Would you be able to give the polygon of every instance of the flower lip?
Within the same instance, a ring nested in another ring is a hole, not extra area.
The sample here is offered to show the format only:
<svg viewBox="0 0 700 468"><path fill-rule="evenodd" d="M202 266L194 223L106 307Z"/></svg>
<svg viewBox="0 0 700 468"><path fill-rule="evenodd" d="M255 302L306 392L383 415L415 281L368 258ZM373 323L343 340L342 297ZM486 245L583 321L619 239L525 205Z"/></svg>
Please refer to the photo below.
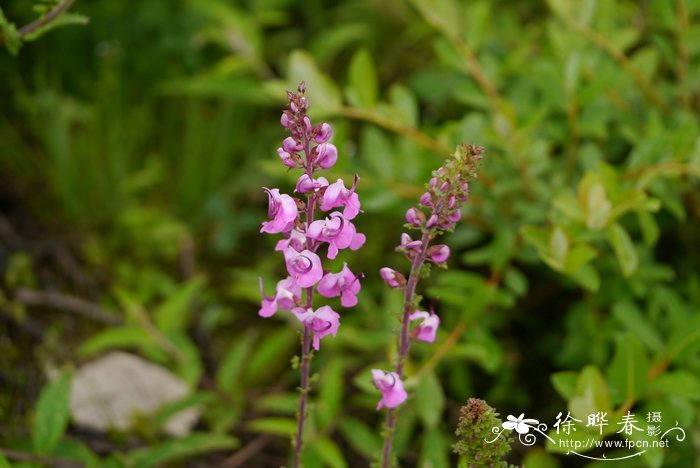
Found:
<svg viewBox="0 0 700 468"><path fill-rule="evenodd" d="M293 260L292 265L295 270L300 273L306 273L310 271L313 267L311 259L304 255L300 254Z"/></svg>
<svg viewBox="0 0 700 468"><path fill-rule="evenodd" d="M262 188L267 192L269 205L268 210L268 217L274 217L279 210L280 206L271 190L265 187Z"/></svg>
<svg viewBox="0 0 700 468"><path fill-rule="evenodd" d="M324 320L317 317L313 317L308 320L305 324L312 332L317 333L321 333L326 331L332 328L333 324L329 321Z"/></svg>
<svg viewBox="0 0 700 468"><path fill-rule="evenodd" d="M329 220L325 225L323 229L323 236L330 238L337 237L343 230L345 222L342 216L336 216ZM338 219L338 227L333 226L329 226L329 224Z"/></svg>

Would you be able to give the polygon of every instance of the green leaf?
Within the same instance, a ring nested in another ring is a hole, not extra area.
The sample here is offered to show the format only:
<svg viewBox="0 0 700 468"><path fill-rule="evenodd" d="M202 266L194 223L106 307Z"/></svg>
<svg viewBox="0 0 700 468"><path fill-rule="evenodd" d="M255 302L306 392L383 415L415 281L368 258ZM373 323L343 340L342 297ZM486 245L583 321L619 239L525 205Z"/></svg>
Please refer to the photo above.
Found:
<svg viewBox="0 0 700 468"><path fill-rule="evenodd" d="M608 238L615 252L624 276L629 277L638 269L639 261L636 249L626 230L616 222L610 228L608 232Z"/></svg>
<svg viewBox="0 0 700 468"><path fill-rule="evenodd" d="M353 449L362 454L369 460L376 459L381 451L382 445L381 439L375 431L371 429L363 422L350 416L344 416L340 422L340 431L344 438Z"/></svg>
<svg viewBox="0 0 700 468"><path fill-rule="evenodd" d="M560 371L550 375L550 380L557 391L562 398L568 401L575 395L577 378L578 374L573 371Z"/></svg>
<svg viewBox="0 0 700 468"><path fill-rule="evenodd" d="M236 439L226 435L211 433L194 433L179 439L169 440L160 444L133 451L127 455L127 459L131 462L131 466L137 466L141 468L147 468L153 466L166 466L176 461L185 459L200 454L217 451L231 450L240 445Z"/></svg>
<svg viewBox="0 0 700 468"><path fill-rule="evenodd" d="M172 333L167 337L178 350L178 373L188 384L191 388L195 388L198 382L203 370L198 348L187 334L183 333Z"/></svg>
<svg viewBox="0 0 700 468"><path fill-rule="evenodd" d="M110 329L97 334L84 343L79 349L79 354L86 357L94 355L102 352L108 350L123 348L128 348L143 349L156 347L150 334L141 328L134 326L132 327L125 327Z"/></svg>
<svg viewBox="0 0 700 468"><path fill-rule="evenodd" d="M422 437L422 441L419 466L423 468L446 468L450 466L447 455L448 451L448 442L439 429L435 427L431 427L424 432Z"/></svg>
<svg viewBox="0 0 700 468"><path fill-rule="evenodd" d="M442 418L442 414L444 410L445 400L444 393L439 381L433 372L423 376L420 380L416 389L415 396L415 407L425 426L430 428L435 427Z"/></svg>
<svg viewBox="0 0 700 468"><path fill-rule="evenodd" d="M661 336L657 330L647 319L634 304L626 301L621 301L614 304L612 310L613 317L637 337L652 351L661 351L664 345Z"/></svg>
<svg viewBox="0 0 700 468"><path fill-rule="evenodd" d="M61 14L53 20L46 23L30 33L25 35L22 39L27 42L36 40L37 39L53 29L60 27L72 25L85 25L89 23L89 18L84 15L66 12Z"/></svg>
<svg viewBox="0 0 700 468"><path fill-rule="evenodd" d="M296 433L297 427L297 422L293 419L277 417L264 417L251 421L247 426L250 431L285 436L290 436Z"/></svg>
<svg viewBox="0 0 700 468"><path fill-rule="evenodd" d="M569 254L566 258L564 266L565 271L569 273L574 273L597 256L597 251L589 245L584 243L576 243L571 249Z"/></svg>
<svg viewBox="0 0 700 468"><path fill-rule="evenodd" d="M567 234L559 226L555 226L550 235L548 246L548 256L545 258L552 267L558 270L563 270L569 253L570 243Z"/></svg>
<svg viewBox="0 0 700 468"><path fill-rule="evenodd" d="M69 421L69 409L71 382L71 375L65 370L52 382L42 389L38 399L34 423L33 437L33 445L36 452L42 454L49 454L54 450L63 436Z"/></svg>
<svg viewBox="0 0 700 468"><path fill-rule="evenodd" d="M154 320L158 328L166 334L186 331L193 311L192 303L197 295L201 290L204 284L204 278L200 277L195 277L183 284L161 304L153 311Z"/></svg>
<svg viewBox="0 0 700 468"><path fill-rule="evenodd" d="M216 380L219 387L226 392L230 393L234 391L246 364L246 362L253 350L253 344L256 337L252 334L247 334L239 335L232 343L221 363L216 374Z"/></svg>
<svg viewBox="0 0 700 468"><path fill-rule="evenodd" d="M283 368L287 367L289 363L290 353L294 345L297 341L298 333L292 330L288 327L282 327L265 335L265 338L255 345L255 352L245 366L245 380L249 382L259 381L268 376L273 375Z"/></svg>
<svg viewBox="0 0 700 468"><path fill-rule="evenodd" d="M608 225L612 214L612 205L608 198L602 178L599 174L592 172L587 172L578 185L578 196L579 202L583 209L587 227L592 230L599 230Z"/></svg>
<svg viewBox="0 0 700 468"><path fill-rule="evenodd" d="M399 84L393 84L389 89L389 96L391 104L399 113L401 121L406 125L412 127L417 127L419 118L418 105L414 96L409 89Z"/></svg>
<svg viewBox="0 0 700 468"><path fill-rule="evenodd" d="M323 384L320 388L319 395L316 404L316 411L318 426L321 431L325 430L333 421L338 415L340 410L343 396L344 382L344 368L343 361L336 359L323 369Z"/></svg>
<svg viewBox="0 0 700 468"><path fill-rule="evenodd" d="M606 381L596 366L588 365L579 373L576 384L575 394L569 401L569 409L576 418L585 421L588 415L601 411L611 413L611 408L609 392Z"/></svg>
<svg viewBox="0 0 700 468"><path fill-rule="evenodd" d="M312 56L305 51L297 50L289 54L288 75L290 82L290 89L295 90L298 84L302 81L306 82L307 91L306 95L313 104L313 109L318 111L322 114L326 114L337 110L342 106L342 102L340 94L336 85L329 77L320 71Z"/></svg>
<svg viewBox="0 0 700 468"><path fill-rule="evenodd" d="M11 468L11 466L9 462L7 460L2 454L0 451L0 468Z"/></svg>
<svg viewBox="0 0 700 468"><path fill-rule="evenodd" d="M7 50L13 55L17 55L22 45L22 41L18 31L15 25L7 20L1 7L0 10L0 35Z"/></svg>
<svg viewBox="0 0 700 468"><path fill-rule="evenodd" d="M376 105L377 101L378 89L377 78L374 64L370 53L365 49L360 49L354 55L349 67L349 87L347 91L348 101L354 106L367 109L373 109Z"/></svg>
<svg viewBox="0 0 700 468"><path fill-rule="evenodd" d="M340 449L335 443L326 437L321 437L314 439L310 444L310 446L325 463L332 468L345 468L348 466Z"/></svg>
<svg viewBox="0 0 700 468"><path fill-rule="evenodd" d="M697 375L684 370L664 372L660 375L649 384L649 390L653 392L658 392L673 398L682 398L696 402L700 401L700 380Z"/></svg>
<svg viewBox="0 0 700 468"><path fill-rule="evenodd" d="M649 363L644 349L639 341L634 335L629 333L617 338L615 353L611 364L608 370L610 385L610 393L612 401L617 403L621 403L625 401L636 401L642 396L645 389L647 374Z"/></svg>

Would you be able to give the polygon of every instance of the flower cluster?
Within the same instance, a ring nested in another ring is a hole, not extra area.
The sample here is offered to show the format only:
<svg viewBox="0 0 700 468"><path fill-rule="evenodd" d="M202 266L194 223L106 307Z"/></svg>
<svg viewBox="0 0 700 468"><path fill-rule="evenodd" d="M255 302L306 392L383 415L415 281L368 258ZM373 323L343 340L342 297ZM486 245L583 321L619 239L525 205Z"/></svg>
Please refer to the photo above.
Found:
<svg viewBox="0 0 700 468"><path fill-rule="evenodd" d="M261 287L263 298L258 315L271 318L277 311L291 311L307 331L311 332L313 348L319 350L321 339L329 335L335 336L339 327L339 314L327 305L313 309L314 290L326 298L340 297L342 307L356 306L360 286L359 275L354 274L345 263L338 273L324 271L319 253L321 247L326 246L326 257L333 260L341 249L357 250L365 243L365 236L357 231L352 221L360 211L360 200L355 190L359 179L357 175L352 186L348 189L340 178L332 184L325 177L316 177L316 170L330 168L336 163L338 155L337 148L331 143L332 129L328 122L313 126L307 114L308 105L303 82L295 93L288 92L289 108L283 112L280 122L290 133L277 152L283 164L292 169L300 169L304 172L298 179L294 192L303 195L304 199L281 193L278 188L264 189L268 196L268 221L262 222L261 233L281 234L285 237L277 243L276 250L283 253L288 277L278 282L273 296L267 296ZM317 209L327 213L324 219L313 220ZM303 301L302 291L307 291ZM337 208L343 211L331 211Z"/></svg>
<svg viewBox="0 0 700 468"><path fill-rule="evenodd" d="M403 403L407 397L401 380L403 376L403 364L408 355L412 338L431 344L435 341L440 319L433 310L427 311L417 310L419 301L415 296L415 290L425 261L443 267L450 256L450 248L444 244L430 244L433 239L444 232L453 230L456 224L461 218L461 205L469 198L469 182L475 175L483 149L473 145L461 145L450 159L432 174L425 191L420 197L419 204L408 209L405 214L407 228L420 231L420 239L414 239L407 233L401 234L400 243L396 250L405 255L411 263L411 270L408 278L400 272L388 267L380 268L380 275L390 288L399 288L404 290L404 310L401 333L399 337L399 353L396 372L388 373L377 370L372 371L375 385L382 393L382 399L378 407L393 408Z"/></svg>

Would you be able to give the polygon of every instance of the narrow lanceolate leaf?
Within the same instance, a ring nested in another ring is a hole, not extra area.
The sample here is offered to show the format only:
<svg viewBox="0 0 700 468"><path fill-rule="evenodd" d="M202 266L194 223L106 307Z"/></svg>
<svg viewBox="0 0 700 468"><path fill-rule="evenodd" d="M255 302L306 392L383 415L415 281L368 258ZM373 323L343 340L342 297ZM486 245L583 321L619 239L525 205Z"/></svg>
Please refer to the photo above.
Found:
<svg viewBox="0 0 700 468"><path fill-rule="evenodd" d="M234 449L238 444L238 441L232 437L220 434L215 434L195 433L179 439L170 440L161 444L137 450L128 455L128 460L132 463L128 466L135 466L143 468L147 468L153 466L171 466L170 463L200 454L209 452Z"/></svg>
<svg viewBox="0 0 700 468"><path fill-rule="evenodd" d="M51 382L41 391L37 404L34 423L33 440L34 449L37 453L44 454L51 453L63 436L69 421L69 403L71 380L71 375L64 371L55 381Z"/></svg>
<svg viewBox="0 0 700 468"><path fill-rule="evenodd" d="M416 409L426 427L435 427L442 418L442 414L444 409L444 395L443 390L436 376L432 373L423 376L416 390Z"/></svg>
<svg viewBox="0 0 700 468"><path fill-rule="evenodd" d="M636 249L626 230L620 225L616 223L611 226L609 233L609 240L615 252L622 271L625 277L629 277L637 270L639 261Z"/></svg>
<svg viewBox="0 0 700 468"><path fill-rule="evenodd" d="M609 369L609 379L611 387L611 396L614 401L618 403L625 401L634 401L643 395L646 383L647 372L649 365L645 351L640 342L634 335L628 333L617 339L615 354L611 365Z"/></svg>
<svg viewBox="0 0 700 468"><path fill-rule="evenodd" d="M376 104L378 92L378 88L375 67L370 54L367 50L361 49L355 55L350 63L349 72L349 76L350 86L347 92L349 101L356 106L369 109L374 108Z"/></svg>

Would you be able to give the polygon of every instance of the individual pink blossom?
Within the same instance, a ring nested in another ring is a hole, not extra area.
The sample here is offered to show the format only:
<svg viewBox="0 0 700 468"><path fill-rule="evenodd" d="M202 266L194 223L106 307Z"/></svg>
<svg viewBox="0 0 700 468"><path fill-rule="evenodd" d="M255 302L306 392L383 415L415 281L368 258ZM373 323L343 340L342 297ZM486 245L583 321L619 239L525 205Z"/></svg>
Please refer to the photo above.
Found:
<svg viewBox="0 0 700 468"><path fill-rule="evenodd" d="M317 289L320 294L325 297L341 297L341 303L343 307L353 307L358 303L357 296L361 288L359 278L347 267L347 263L344 263L343 268L339 273L329 273L324 276L318 284Z"/></svg>
<svg viewBox="0 0 700 468"><path fill-rule="evenodd" d="M401 250L412 251L418 252L422 246L422 242L419 240L413 240L408 233L401 233L401 241L400 248Z"/></svg>
<svg viewBox="0 0 700 468"><path fill-rule="evenodd" d="M307 236L312 239L318 240L329 244L327 257L330 259L334 259L340 249L350 248L352 250L357 250L365 243L366 239L365 234L357 233L353 223L343 215L338 212L333 212L330 216L324 220L318 220L311 223L307 230Z"/></svg>
<svg viewBox="0 0 700 468"><path fill-rule="evenodd" d="M275 249L275 251L284 251L290 248L298 252L300 252L306 248L306 235L297 229L293 229L288 232L288 237L277 242Z"/></svg>
<svg viewBox="0 0 700 468"><path fill-rule="evenodd" d="M350 220L356 217L360 210L360 203L358 195L354 191L356 184L359 179L356 175L355 182L350 190L346 188L342 179L339 179L334 183L328 186L324 194L321 206L322 211L328 211L337 207L344 207L343 215Z"/></svg>
<svg viewBox="0 0 700 468"><path fill-rule="evenodd" d="M328 180L324 177L320 177L316 179L313 179L305 173L300 176L297 182L295 189L295 192L304 193L311 192L315 192L324 187L327 187L329 184Z"/></svg>
<svg viewBox="0 0 700 468"><path fill-rule="evenodd" d="M336 163L338 156L337 148L333 144L329 143L322 143L314 148L313 153L315 154L314 161L317 164L323 169L327 169L331 167Z"/></svg>
<svg viewBox="0 0 700 468"><path fill-rule="evenodd" d="M292 137L288 137L283 140L282 146L282 150L290 154L304 149L303 145L302 145Z"/></svg>
<svg viewBox="0 0 700 468"><path fill-rule="evenodd" d="M438 223L438 216L435 214L433 214L428 220L425 227L430 228L434 226Z"/></svg>
<svg viewBox="0 0 700 468"><path fill-rule="evenodd" d="M406 279L404 275L388 267L384 267L379 270L381 278L392 288L397 288L402 287L406 285Z"/></svg>
<svg viewBox="0 0 700 468"><path fill-rule="evenodd" d="M308 250L298 252L292 249L288 249L284 251L287 269L290 275L299 286L303 288L307 288L316 284L323 276L321 261L318 255Z"/></svg>
<svg viewBox="0 0 700 468"><path fill-rule="evenodd" d="M420 340L429 343L433 343L436 337L436 333L440 323L439 317L433 312L429 313L425 311L414 311L409 318L411 321L422 320L414 330L415 336Z"/></svg>
<svg viewBox="0 0 700 468"><path fill-rule="evenodd" d="M300 307L294 308L292 311L300 322L313 333L313 348L318 351L320 346L320 340L329 334L335 337L339 327L339 314L333 310L330 306L322 306L314 311L312 308L305 309Z"/></svg>
<svg viewBox="0 0 700 468"><path fill-rule="evenodd" d="M432 200L432 196L430 192L426 192L421 195L421 196L419 200L420 204L426 207L432 207L433 205Z"/></svg>
<svg viewBox="0 0 700 468"><path fill-rule="evenodd" d="M450 250L448 246L444 244L438 244L430 247L427 252L428 259L437 264L443 263L447 261L450 255Z"/></svg>
<svg viewBox="0 0 700 468"><path fill-rule="evenodd" d="M272 221L263 222L260 232L275 233L286 232L292 228L298 215L298 211L296 203L291 196L284 194L280 194L279 189L266 189L269 201L268 214Z"/></svg>
<svg viewBox="0 0 700 468"><path fill-rule="evenodd" d="M270 297L266 296L263 289L262 280L260 278L260 287L263 298L259 312L259 315L266 318L272 316L279 310L290 310L296 306L296 302L301 296L301 288L290 276L277 283L275 296Z"/></svg>
<svg viewBox="0 0 700 468"><path fill-rule="evenodd" d="M328 141L332 135L332 127L327 123L323 123L314 128L314 139L318 144L324 143Z"/></svg>
<svg viewBox="0 0 700 468"><path fill-rule="evenodd" d="M382 394L382 396L376 408L378 411L383 407L394 408L402 404L407 398L407 394L404 388L401 380L397 373L393 372L387 372L382 370L372 369L372 374L375 386L379 389Z"/></svg>
<svg viewBox="0 0 700 468"><path fill-rule="evenodd" d="M418 227L422 226L420 225L425 222L425 216L423 212L414 207L407 209L405 216L406 221L413 226Z"/></svg>

